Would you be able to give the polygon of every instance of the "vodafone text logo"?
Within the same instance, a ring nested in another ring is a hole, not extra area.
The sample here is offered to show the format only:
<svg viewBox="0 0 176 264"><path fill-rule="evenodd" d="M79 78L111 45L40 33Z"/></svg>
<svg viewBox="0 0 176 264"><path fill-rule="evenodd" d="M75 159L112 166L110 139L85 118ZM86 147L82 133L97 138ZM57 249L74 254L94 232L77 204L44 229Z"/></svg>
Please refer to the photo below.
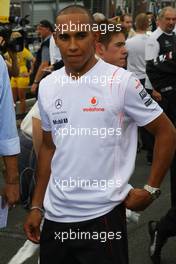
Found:
<svg viewBox="0 0 176 264"><path fill-rule="evenodd" d="M97 97L91 97L89 101L89 105L90 103L92 107L93 105L93 107L83 108L83 111L86 112L103 112L106 110L104 108L98 107L94 107L96 106L97 106L99 102L98 101Z"/></svg>

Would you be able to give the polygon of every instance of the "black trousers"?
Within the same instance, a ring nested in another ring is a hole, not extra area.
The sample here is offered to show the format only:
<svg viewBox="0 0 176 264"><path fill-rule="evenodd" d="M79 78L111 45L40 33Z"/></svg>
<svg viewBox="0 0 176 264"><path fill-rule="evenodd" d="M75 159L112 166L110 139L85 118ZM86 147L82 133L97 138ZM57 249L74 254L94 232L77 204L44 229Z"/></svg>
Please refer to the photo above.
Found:
<svg viewBox="0 0 176 264"><path fill-rule="evenodd" d="M52 264L92 264L96 263L107 264L128 264L128 247L126 225L125 209L123 205L119 205L109 213L103 216L91 220L74 223L63 223L53 222L45 219L41 235L40 248L40 264L48 264L48 262Z"/></svg>
<svg viewBox="0 0 176 264"><path fill-rule="evenodd" d="M170 169L170 178L171 198L171 207L170 209L165 216L161 218L157 226L160 236L164 239L166 239L172 236L176 236L176 153L175 153ZM160 104L166 114L170 119L176 128L176 91L173 92L171 91L163 93L162 94L162 101L158 103Z"/></svg>
<svg viewBox="0 0 176 264"><path fill-rule="evenodd" d="M176 128L176 91L167 91L169 92L162 93L162 101L158 103L163 109L166 114L172 122ZM176 207L176 152L173 159L173 160L171 164L170 171L170 179L171 197L171 205L172 207Z"/></svg>
<svg viewBox="0 0 176 264"><path fill-rule="evenodd" d="M164 239L166 239L173 236L176 236L176 207L172 207L164 217L162 218L161 219L158 224L157 229L158 229L160 234L163 238Z"/></svg>

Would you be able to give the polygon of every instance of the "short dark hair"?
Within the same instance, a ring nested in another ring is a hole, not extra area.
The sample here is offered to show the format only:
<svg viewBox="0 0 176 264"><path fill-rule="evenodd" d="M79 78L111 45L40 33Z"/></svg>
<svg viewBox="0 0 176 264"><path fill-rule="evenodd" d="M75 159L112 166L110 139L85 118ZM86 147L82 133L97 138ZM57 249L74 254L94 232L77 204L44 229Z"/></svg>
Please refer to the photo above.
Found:
<svg viewBox="0 0 176 264"><path fill-rule="evenodd" d="M114 35L117 35L121 33L124 34L126 40L128 34L125 28L123 28L119 23L118 25L115 23L111 21L108 21L108 23L102 23L102 26L103 24L105 29L109 28L108 25L114 25L113 30L106 30L106 32L102 31L102 34L100 29L100 36L98 41L101 43L107 48L111 40ZM98 25L101 26L101 24Z"/></svg>
<svg viewBox="0 0 176 264"><path fill-rule="evenodd" d="M87 14L90 20L90 24L96 23L95 22L94 18L93 16L89 9L88 9L81 5L69 5L58 12L57 17L61 15L62 14L66 14L79 13L83 13Z"/></svg>
<svg viewBox="0 0 176 264"><path fill-rule="evenodd" d="M49 28L52 33L54 30L53 25L47 20L42 20L39 22L39 26L47 28Z"/></svg>

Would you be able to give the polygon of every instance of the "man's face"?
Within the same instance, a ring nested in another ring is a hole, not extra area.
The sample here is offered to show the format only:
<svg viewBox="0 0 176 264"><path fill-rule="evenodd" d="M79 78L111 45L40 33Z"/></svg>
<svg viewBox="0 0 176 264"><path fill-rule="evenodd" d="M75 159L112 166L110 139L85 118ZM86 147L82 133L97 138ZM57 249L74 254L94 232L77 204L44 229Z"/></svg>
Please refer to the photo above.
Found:
<svg viewBox="0 0 176 264"><path fill-rule="evenodd" d="M50 35L51 33L49 29L40 25L38 25L37 27L37 31L36 29L38 35L43 39Z"/></svg>
<svg viewBox="0 0 176 264"><path fill-rule="evenodd" d="M128 16L125 16L124 19L123 23L122 21L122 26L129 32L132 27L132 17Z"/></svg>
<svg viewBox="0 0 176 264"><path fill-rule="evenodd" d="M113 36L107 47L106 48L103 44L99 44L101 45L101 50L100 55L103 60L111 64L121 67L125 67L126 65L127 51L125 45L125 37L123 33L119 33L114 35Z"/></svg>
<svg viewBox="0 0 176 264"><path fill-rule="evenodd" d="M169 10L167 11L166 11L163 17L159 19L159 25L162 30L167 33L171 33L173 30L175 26L176 22L176 13L173 9L173 11Z"/></svg>
<svg viewBox="0 0 176 264"><path fill-rule="evenodd" d="M94 56L95 52L95 44L96 34L90 31L90 23L89 18L87 14L77 13L79 14L63 14L57 17L56 23L57 25L55 41L59 48L66 68L71 73L77 73L81 74L87 71L94 65L96 60ZM89 26L86 29L84 26L85 24Z"/></svg>

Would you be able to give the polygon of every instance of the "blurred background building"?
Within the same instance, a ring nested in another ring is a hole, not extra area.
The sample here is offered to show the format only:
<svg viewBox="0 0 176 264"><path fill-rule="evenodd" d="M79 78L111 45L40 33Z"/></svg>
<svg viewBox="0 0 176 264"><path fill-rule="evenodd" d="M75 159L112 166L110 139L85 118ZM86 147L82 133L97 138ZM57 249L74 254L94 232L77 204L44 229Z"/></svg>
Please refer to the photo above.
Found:
<svg viewBox="0 0 176 264"><path fill-rule="evenodd" d="M81 0L83 1L75 0L17 0L11 0L11 14L21 16L30 15L29 19L32 25L36 25L39 21L45 18L53 22L55 18L57 11L68 5L73 4L79 4L84 5L88 8L93 12L103 12L106 16L111 17L120 14L120 12L127 12L132 14L135 16L138 12L151 11L157 13L159 9L167 5L176 6L176 0Z"/></svg>

